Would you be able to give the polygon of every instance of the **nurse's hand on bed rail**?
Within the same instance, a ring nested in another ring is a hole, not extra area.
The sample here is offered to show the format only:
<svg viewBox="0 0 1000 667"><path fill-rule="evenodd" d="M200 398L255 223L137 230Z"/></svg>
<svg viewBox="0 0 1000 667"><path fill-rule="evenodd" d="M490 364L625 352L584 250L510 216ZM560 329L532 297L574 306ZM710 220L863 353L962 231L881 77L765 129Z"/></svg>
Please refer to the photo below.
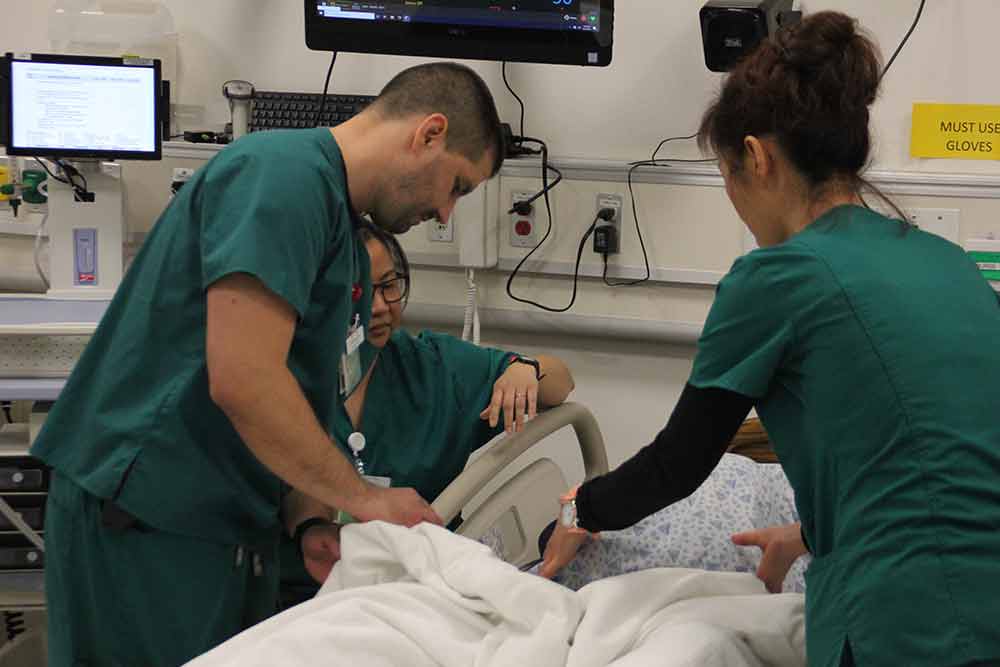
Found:
<svg viewBox="0 0 1000 667"><path fill-rule="evenodd" d="M488 421L491 427L495 427L499 421L499 416L502 408L504 423L504 430L508 433L520 431L526 420L534 417L537 411L538 389L539 383L532 366L521 363L511 363L494 384L494 389L490 404L480 414L480 418Z"/></svg>
<svg viewBox="0 0 1000 667"><path fill-rule="evenodd" d="M424 499L413 488L383 488L368 483L365 495L350 507L343 508L360 521L380 520L409 527L425 522L442 526L443 521Z"/></svg>
<svg viewBox="0 0 1000 667"><path fill-rule="evenodd" d="M341 557L339 538L341 525L334 523L328 524L319 524L309 527L302 536L301 542L304 565L308 573L319 583L325 583L333 566Z"/></svg>
<svg viewBox="0 0 1000 667"><path fill-rule="evenodd" d="M587 541L594 539L591 534L572 532L557 521L554 531L545 548L542 565L539 571L540 576L551 579L575 558L578 551Z"/></svg>
<svg viewBox="0 0 1000 667"><path fill-rule="evenodd" d="M764 583L770 593L782 593L784 579L797 558L809 552L802 539L801 523L781 525L736 534L732 536L733 543L739 546L755 546L762 549L762 559L756 574Z"/></svg>

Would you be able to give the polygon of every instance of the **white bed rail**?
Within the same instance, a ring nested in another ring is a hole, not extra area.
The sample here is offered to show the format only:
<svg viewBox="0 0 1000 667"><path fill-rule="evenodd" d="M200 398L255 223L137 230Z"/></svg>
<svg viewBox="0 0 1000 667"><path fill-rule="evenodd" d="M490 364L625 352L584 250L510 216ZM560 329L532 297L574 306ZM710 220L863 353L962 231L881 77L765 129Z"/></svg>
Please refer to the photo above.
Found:
<svg viewBox="0 0 1000 667"><path fill-rule="evenodd" d="M608 463L603 438L595 418L589 410L580 404L569 402L540 413L518 433L508 436L490 448L474 461L437 497L432 506L446 525L452 521L472 498L493 478L528 449L549 435L566 426L572 426L579 442L583 460L586 480L608 471Z"/></svg>

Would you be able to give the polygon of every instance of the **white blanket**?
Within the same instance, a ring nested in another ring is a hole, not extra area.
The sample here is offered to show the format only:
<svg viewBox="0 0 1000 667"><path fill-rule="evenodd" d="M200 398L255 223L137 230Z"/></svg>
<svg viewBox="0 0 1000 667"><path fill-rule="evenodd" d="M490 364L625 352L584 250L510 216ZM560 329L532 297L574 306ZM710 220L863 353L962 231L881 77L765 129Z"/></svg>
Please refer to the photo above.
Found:
<svg viewBox="0 0 1000 667"><path fill-rule="evenodd" d="M499 561L487 547L426 523L410 530L375 521L345 528L341 534L343 558L335 567L317 597L244 632L190 663L191 667L378 666L590 667L647 665L708 666L804 665L803 597L797 594L769 595L752 575L675 569L650 570L599 581L575 592Z"/></svg>

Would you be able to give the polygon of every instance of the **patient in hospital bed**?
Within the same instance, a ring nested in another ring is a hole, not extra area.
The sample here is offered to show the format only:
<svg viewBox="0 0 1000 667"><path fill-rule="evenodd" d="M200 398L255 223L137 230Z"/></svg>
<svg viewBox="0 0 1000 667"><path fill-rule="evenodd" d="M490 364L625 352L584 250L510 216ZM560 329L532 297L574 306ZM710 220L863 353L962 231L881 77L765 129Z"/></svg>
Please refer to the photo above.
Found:
<svg viewBox="0 0 1000 667"><path fill-rule="evenodd" d="M714 472L694 494L654 514L625 530L604 532L598 540L586 544L575 559L554 579L575 591L598 579L651 568L674 567L740 572L757 572L761 561L761 551L754 547L740 547L733 543L731 536L772 526L798 523L792 490L780 466L776 464L758 463L742 455L726 454ZM807 555L796 561L784 580L783 592L805 592L804 573L810 559ZM545 533L539 541L548 540Z"/></svg>

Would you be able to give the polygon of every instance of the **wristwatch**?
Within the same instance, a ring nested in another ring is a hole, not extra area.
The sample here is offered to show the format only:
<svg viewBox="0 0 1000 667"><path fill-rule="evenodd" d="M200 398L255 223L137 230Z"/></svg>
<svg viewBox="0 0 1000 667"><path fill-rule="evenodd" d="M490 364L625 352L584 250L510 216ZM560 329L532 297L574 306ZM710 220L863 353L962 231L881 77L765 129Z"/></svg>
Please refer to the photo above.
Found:
<svg viewBox="0 0 1000 667"><path fill-rule="evenodd" d="M538 360L533 358L516 355L511 358L510 364L519 363L525 364L533 367L535 371L536 381L540 381L546 376L540 373L540 364Z"/></svg>
<svg viewBox="0 0 1000 667"><path fill-rule="evenodd" d="M560 505L559 524L568 529L570 533L586 534L596 538L596 535L579 526L578 519L576 501L576 497L579 486L578 484L560 498Z"/></svg>
<svg viewBox="0 0 1000 667"><path fill-rule="evenodd" d="M324 517L311 517L299 523L296 527L292 537L293 541L296 545L300 554L303 554L302 544L302 540L306 532L315 525L330 525L333 523Z"/></svg>

